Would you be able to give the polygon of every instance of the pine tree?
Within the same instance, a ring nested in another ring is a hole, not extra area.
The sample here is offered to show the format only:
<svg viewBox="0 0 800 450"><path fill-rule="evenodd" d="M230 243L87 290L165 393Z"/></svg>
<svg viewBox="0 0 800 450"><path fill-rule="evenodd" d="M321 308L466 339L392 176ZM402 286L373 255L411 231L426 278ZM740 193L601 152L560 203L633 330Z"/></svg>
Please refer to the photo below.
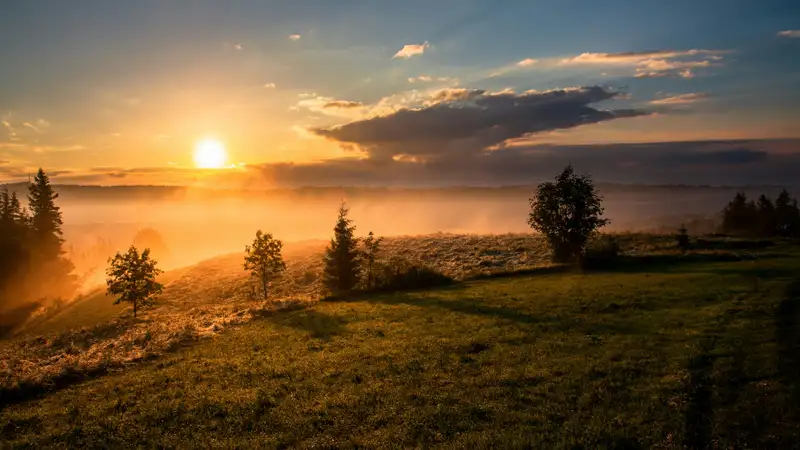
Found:
<svg viewBox="0 0 800 450"><path fill-rule="evenodd" d="M776 199L774 209L777 234L783 237L795 237L800 236L800 210L797 205L797 200L792 198L784 188Z"/></svg>
<svg viewBox="0 0 800 450"><path fill-rule="evenodd" d="M40 168L33 181L29 186L29 193L28 197L29 207L31 213L30 222L33 233L33 237L44 258L51 259L57 258L63 253L62 246L63 242L62 235L62 214L59 207L54 202L59 196L54 190L45 172Z"/></svg>
<svg viewBox="0 0 800 450"><path fill-rule="evenodd" d="M738 192L732 201L727 205L722 214L722 230L724 233L749 235L757 233L758 223L758 210L754 202L748 201L746 195L742 192Z"/></svg>
<svg viewBox="0 0 800 450"><path fill-rule="evenodd" d="M352 220L347 217L348 211L343 202L339 210L339 214L334 231L334 236L331 240L324 257L324 271L323 276L326 287L331 291L335 293L347 292L353 289L359 280L361 262L358 247L358 239L354 236L355 228L352 224Z"/></svg>
<svg viewBox="0 0 800 450"><path fill-rule="evenodd" d="M776 232L775 209L773 204L769 198L768 199L763 193L759 198L757 204L758 226L758 231L761 236L773 236Z"/></svg>
<svg viewBox="0 0 800 450"><path fill-rule="evenodd" d="M374 233L370 231L364 241L365 250L364 253L364 260L367 265L367 276L366 285L367 289L371 289L373 285L373 267L380 249L380 245L383 240L383 237L375 238Z"/></svg>

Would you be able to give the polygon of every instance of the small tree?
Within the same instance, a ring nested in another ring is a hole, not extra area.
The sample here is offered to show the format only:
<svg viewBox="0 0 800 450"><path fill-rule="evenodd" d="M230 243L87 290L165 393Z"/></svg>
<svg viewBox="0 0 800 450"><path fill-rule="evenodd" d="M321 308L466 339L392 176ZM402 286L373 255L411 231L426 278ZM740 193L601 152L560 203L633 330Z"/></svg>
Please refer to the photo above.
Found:
<svg viewBox="0 0 800 450"><path fill-rule="evenodd" d="M593 233L610 221L601 217L603 213L602 200L589 177L585 175L575 175L572 166L568 165L559 176L555 177L555 182L546 182L539 185L536 194L530 200L531 211L527 223L535 230L543 234L548 241L552 251L554 260L558 262L576 261L581 259L587 242Z"/></svg>
<svg viewBox="0 0 800 450"><path fill-rule="evenodd" d="M361 262L359 257L358 240L354 234L356 228L352 224L352 220L347 217L349 211L342 202L339 211L339 215L334 230L334 235L324 255L324 271L323 275L325 286L334 293L351 291L359 280Z"/></svg>
<svg viewBox="0 0 800 450"><path fill-rule="evenodd" d="M380 249L380 245L383 240L382 237L375 238L374 233L370 231L364 241L365 250L364 253L364 259L367 265L367 289L371 289L373 285L373 267Z"/></svg>
<svg viewBox="0 0 800 450"><path fill-rule="evenodd" d="M775 209L771 200L763 194L761 194L756 204L758 220L757 226L758 228L758 234L762 236L773 236L776 232Z"/></svg>
<svg viewBox="0 0 800 450"><path fill-rule="evenodd" d="M677 245L680 249L684 251L688 249L690 245L690 239L687 228L682 224L678 230L678 234L675 236Z"/></svg>
<svg viewBox="0 0 800 450"><path fill-rule="evenodd" d="M251 271L252 275L259 279L262 287L264 300L267 300L268 294L268 287L270 278L286 269L285 263L282 257L282 242L273 238L271 234L263 234L261 230L257 230L252 246L248 245L245 249L245 253L244 268Z"/></svg>
<svg viewBox="0 0 800 450"><path fill-rule="evenodd" d="M798 209L797 200L792 198L787 190L783 189L775 201L774 209L776 229L778 235L784 237L796 237L800 236L800 209Z"/></svg>
<svg viewBox="0 0 800 450"><path fill-rule="evenodd" d="M125 254L117 253L114 257L109 259L109 267L106 272L108 276L107 283L107 294L116 296L115 304L122 302L132 303L135 318L139 308L151 304L155 296L162 291L163 285L155 281L155 277L163 272L156 267L157 262L150 257L150 249L144 249L140 254L136 247L132 245Z"/></svg>

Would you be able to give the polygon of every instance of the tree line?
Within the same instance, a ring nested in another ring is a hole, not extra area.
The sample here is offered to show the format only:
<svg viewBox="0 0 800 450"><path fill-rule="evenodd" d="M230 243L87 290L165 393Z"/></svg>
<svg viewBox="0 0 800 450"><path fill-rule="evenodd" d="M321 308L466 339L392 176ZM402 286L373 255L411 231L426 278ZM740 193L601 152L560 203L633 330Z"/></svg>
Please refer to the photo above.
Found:
<svg viewBox="0 0 800 450"><path fill-rule="evenodd" d="M787 190L783 189L776 198L774 202L763 194L758 197L757 201L749 200L744 192L737 193L722 212L721 232L728 234L761 237L800 237L800 210L797 199L791 197Z"/></svg>
<svg viewBox="0 0 800 450"><path fill-rule="evenodd" d="M0 310L4 306L17 306L46 298L68 297L74 294L78 287L77 277L72 273L74 268L72 264L65 256L62 232L62 213L56 203L58 195L54 190L46 173L40 168L28 187L27 203L24 207L16 193L10 193L5 186L0 193Z"/></svg>
<svg viewBox="0 0 800 450"><path fill-rule="evenodd" d="M63 286L62 293L77 288L70 263L64 256L61 211L55 203L57 197L46 174L40 169L29 188L27 209L23 208L16 195L5 190L0 195L0 287L17 281L26 299L53 292L53 286ZM604 218L602 200L589 175L577 175L569 164L553 181L541 183L530 201L529 226L543 235L550 247L554 262L584 264L590 256L589 243L610 220ZM341 203L332 237L323 255L322 281L326 289L334 295L346 294L355 290L396 289L443 284L453 280L429 268L413 264L380 264L379 259L382 239L370 231L365 237L357 237L346 205ZM784 189L773 202L763 194L757 202L748 201L744 193L738 193L722 212L722 230L727 233L766 236L800 237L800 211L796 200ZM140 308L149 305L164 287L155 280L161 272L147 247L141 250L134 244L124 253L118 252L108 260L107 277L107 292L115 297L115 302L132 303L135 316ZM259 229L252 244L245 246L243 266L257 281L264 300L268 299L270 283L287 268L282 254L283 242ZM677 235L678 246L684 248L689 244L686 229ZM599 250L615 257L618 250L613 244Z"/></svg>

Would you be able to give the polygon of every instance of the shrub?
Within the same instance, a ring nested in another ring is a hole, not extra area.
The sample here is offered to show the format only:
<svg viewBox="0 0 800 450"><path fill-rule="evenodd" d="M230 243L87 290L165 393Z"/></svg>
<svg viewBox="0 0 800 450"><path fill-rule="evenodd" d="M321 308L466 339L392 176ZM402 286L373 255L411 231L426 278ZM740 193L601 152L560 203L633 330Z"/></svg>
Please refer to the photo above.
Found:
<svg viewBox="0 0 800 450"><path fill-rule="evenodd" d="M685 250L689 248L690 244L690 238L688 234L687 228L683 225L681 225L676 236L676 243L678 248Z"/></svg>
<svg viewBox="0 0 800 450"><path fill-rule="evenodd" d="M546 237L553 253L553 261L558 262L572 262L579 261L589 239L597 229L609 223L607 219L602 218L603 213L602 200L589 177L584 175L576 175L571 165L568 165L554 182L546 182L539 185L536 194L530 200L531 211L528 220L528 224Z"/></svg>
<svg viewBox="0 0 800 450"><path fill-rule="evenodd" d="M401 258L392 258L389 262L376 264L375 269L374 289L384 291L408 290L447 285L454 283L454 279L424 264L418 262L414 262Z"/></svg>
<svg viewBox="0 0 800 450"><path fill-rule="evenodd" d="M582 261L582 267L586 269L601 269L608 268L615 265L619 261L620 251L620 246L618 242L614 237L609 236L605 236L591 242L586 249Z"/></svg>

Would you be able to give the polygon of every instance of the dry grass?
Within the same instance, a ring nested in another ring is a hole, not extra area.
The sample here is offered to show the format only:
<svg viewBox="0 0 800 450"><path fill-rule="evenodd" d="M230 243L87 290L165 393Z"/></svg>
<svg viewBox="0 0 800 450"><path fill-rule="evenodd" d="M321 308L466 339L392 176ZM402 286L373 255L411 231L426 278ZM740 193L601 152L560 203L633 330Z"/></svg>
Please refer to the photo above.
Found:
<svg viewBox="0 0 800 450"><path fill-rule="evenodd" d="M124 313L110 320L50 335L21 338L0 344L0 396L3 403L30 396L62 384L67 384L88 375L119 369L135 362L155 357L187 342L213 336L230 327L249 322L253 317L299 304L318 300L325 294L319 277L322 267L321 254L325 244L321 242L304 245L288 245L286 249L287 272L272 283L269 303L258 301L253 290L254 284L242 267L242 255L236 254L216 258L179 271L179 275L168 283L156 306L135 319ZM384 258L399 257L422 263L458 281L478 276L529 269L548 265L549 255L545 242L538 236L513 234L480 236L436 234L427 236L387 238L384 242ZM651 236L624 235L619 237L624 249L633 253L668 246L668 240ZM46 329L48 323L39 323L37 329ZM97 300L105 302L110 300L101 296Z"/></svg>

